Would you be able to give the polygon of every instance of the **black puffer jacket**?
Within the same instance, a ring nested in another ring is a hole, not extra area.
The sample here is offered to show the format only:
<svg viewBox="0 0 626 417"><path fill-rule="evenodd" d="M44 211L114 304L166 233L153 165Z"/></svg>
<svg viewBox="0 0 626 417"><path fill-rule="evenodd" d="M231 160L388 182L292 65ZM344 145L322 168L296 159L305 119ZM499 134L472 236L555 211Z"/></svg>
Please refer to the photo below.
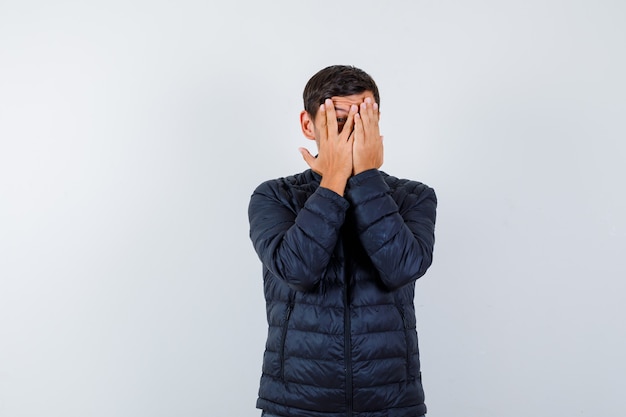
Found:
<svg viewBox="0 0 626 417"><path fill-rule="evenodd" d="M253 193L249 208L250 236L263 265L264 287L269 328L257 406L271 414L292 417L415 417L426 413L421 380L414 302L414 281L424 274L431 263L434 240L436 197L432 189L418 182L398 179L377 170L363 172L350 179L344 197L319 186L321 176L309 170L300 174L263 183Z"/></svg>

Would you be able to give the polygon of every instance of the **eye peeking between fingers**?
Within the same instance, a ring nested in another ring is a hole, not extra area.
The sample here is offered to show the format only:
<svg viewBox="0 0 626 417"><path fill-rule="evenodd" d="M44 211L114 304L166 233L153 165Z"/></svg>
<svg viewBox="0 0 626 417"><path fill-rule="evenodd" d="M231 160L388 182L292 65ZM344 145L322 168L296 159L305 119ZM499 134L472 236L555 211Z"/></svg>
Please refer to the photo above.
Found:
<svg viewBox="0 0 626 417"><path fill-rule="evenodd" d="M342 132L344 126L347 121L347 117L339 117L335 120L337 120L338 131L339 133Z"/></svg>

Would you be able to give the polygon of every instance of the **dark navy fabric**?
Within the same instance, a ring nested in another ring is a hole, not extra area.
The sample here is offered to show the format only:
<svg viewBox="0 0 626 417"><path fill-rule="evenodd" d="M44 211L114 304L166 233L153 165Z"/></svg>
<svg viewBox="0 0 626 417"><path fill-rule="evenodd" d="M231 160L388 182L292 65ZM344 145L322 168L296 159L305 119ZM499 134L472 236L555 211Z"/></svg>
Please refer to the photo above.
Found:
<svg viewBox="0 0 626 417"><path fill-rule="evenodd" d="M425 273L432 261L437 200L434 191L423 183L392 177L378 170L368 170L349 179L344 197L318 185L322 177L308 169L300 174L263 183L254 191L249 205L250 237L263 265L264 291L266 301L268 328L257 407L272 415L296 417L415 417L426 413L421 379L414 299L415 280Z"/></svg>
<svg viewBox="0 0 626 417"><path fill-rule="evenodd" d="M280 416L273 414L266 413L265 411L262 411L261 417L286 417L284 416ZM425 417L425 415L421 415L423 416L417 416L420 417Z"/></svg>

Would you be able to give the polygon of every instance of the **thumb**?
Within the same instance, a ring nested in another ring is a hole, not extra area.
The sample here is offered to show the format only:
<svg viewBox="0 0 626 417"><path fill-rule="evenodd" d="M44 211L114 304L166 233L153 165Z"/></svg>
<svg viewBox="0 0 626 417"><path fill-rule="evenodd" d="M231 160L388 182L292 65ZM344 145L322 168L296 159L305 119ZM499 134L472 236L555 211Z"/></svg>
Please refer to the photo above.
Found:
<svg viewBox="0 0 626 417"><path fill-rule="evenodd" d="M314 163L315 159L311 154L306 148L299 148L299 150L305 161L312 169L312 164Z"/></svg>

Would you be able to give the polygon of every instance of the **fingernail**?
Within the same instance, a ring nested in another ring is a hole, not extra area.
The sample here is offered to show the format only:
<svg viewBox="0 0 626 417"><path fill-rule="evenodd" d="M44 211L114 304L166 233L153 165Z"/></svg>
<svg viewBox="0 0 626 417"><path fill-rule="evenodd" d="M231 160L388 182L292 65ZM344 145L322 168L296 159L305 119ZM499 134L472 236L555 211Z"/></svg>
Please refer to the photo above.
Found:
<svg viewBox="0 0 626 417"><path fill-rule="evenodd" d="M330 106L332 104L332 100L330 99L326 99L325 102L325 104Z"/></svg>
<svg viewBox="0 0 626 417"><path fill-rule="evenodd" d="M320 111L324 111L325 110L325 106L326 105L322 104L320 106Z"/></svg>
<svg viewBox="0 0 626 417"><path fill-rule="evenodd" d="M365 102L367 103L371 103L371 98L367 97L366 99L365 97Z"/></svg>
<svg viewBox="0 0 626 417"><path fill-rule="evenodd" d="M373 105L374 110L378 110L378 105L379 104L375 103Z"/></svg>
<svg viewBox="0 0 626 417"><path fill-rule="evenodd" d="M350 111L353 112L359 111L358 110L358 109L357 105L353 105L355 104L351 105Z"/></svg>

